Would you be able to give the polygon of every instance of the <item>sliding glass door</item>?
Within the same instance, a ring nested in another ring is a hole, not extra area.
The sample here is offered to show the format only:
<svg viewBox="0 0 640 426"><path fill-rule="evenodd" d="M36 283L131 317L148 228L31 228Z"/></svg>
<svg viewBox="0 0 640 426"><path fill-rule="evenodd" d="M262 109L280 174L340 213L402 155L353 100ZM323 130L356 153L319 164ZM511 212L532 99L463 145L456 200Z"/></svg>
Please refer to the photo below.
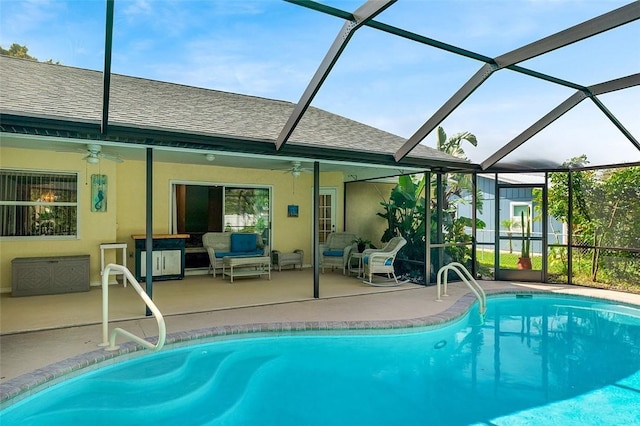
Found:
<svg viewBox="0 0 640 426"><path fill-rule="evenodd" d="M181 233L191 235L186 244L186 269L203 269L208 267L208 257L202 246L202 235L207 232L256 232L261 235L265 246L269 247L271 240L271 187L220 185L203 183L175 182L172 185L172 233Z"/></svg>
<svg viewBox="0 0 640 426"><path fill-rule="evenodd" d="M241 187L243 188L224 187L224 231L229 232L256 232L260 234L266 247L270 242L269 228L270 218L270 190L267 188L261 188Z"/></svg>

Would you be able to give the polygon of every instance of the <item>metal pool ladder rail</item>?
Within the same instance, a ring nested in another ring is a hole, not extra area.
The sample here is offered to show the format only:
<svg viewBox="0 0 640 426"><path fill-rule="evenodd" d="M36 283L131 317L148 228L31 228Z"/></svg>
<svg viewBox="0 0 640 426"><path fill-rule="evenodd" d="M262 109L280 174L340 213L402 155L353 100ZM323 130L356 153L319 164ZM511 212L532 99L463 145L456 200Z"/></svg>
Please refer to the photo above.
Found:
<svg viewBox="0 0 640 426"><path fill-rule="evenodd" d="M448 276L447 271L451 270L457 273L458 276L462 279L475 295L479 302L480 314L484 315L486 308L486 295L484 291L471 275L464 265L457 262L452 262L439 269L437 276L437 301L441 301L441 288L442 278L444 275L444 291L443 296L448 296L447 292Z"/></svg>
<svg viewBox="0 0 640 426"><path fill-rule="evenodd" d="M105 350L112 351L116 350L120 347L115 345L115 339L117 334L123 335L145 347L158 352L163 346L166 338L166 327L162 314L140 285L133 275L126 267L115 264L108 264L104 269L102 277L103 328L103 342L99 346L105 346ZM158 336L158 340L155 345L121 328L116 328L112 330L110 337L108 337L108 309L109 305L108 294L108 288L109 272L113 269L122 273L125 286L128 279L132 286L145 303L156 319L159 331Z"/></svg>

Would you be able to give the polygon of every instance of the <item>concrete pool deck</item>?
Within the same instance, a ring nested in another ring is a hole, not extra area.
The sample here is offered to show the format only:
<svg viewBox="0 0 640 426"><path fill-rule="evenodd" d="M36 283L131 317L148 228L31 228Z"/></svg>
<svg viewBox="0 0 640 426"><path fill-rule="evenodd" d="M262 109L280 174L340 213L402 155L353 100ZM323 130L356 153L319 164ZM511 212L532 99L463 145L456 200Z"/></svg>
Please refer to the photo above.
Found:
<svg viewBox="0 0 640 426"><path fill-rule="evenodd" d="M167 328L167 344L174 344L198 338L261 332L275 332L282 335L303 331L314 331L414 327L445 322L463 315L476 299L463 283L451 283L448 297L436 302L436 287L409 286L386 292L286 302L192 313L169 314L165 317ZM136 350L136 345L131 342L121 343L120 351L108 352L96 346L102 341L102 325L92 324L53 329L0 335L0 374L1 400L6 401L18 395L22 395L53 379L95 363L105 361ZM640 306L640 295L566 285L479 281L488 294L527 292L549 292L601 298ZM144 337L155 337L158 333L156 321L152 317L120 321L112 321L109 328L119 327Z"/></svg>

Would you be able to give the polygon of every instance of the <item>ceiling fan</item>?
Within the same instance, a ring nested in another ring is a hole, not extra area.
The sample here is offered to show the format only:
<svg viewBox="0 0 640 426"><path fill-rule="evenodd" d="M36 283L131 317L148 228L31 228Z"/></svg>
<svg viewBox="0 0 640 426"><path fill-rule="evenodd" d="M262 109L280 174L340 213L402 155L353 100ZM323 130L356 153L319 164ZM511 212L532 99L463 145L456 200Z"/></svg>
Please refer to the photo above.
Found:
<svg viewBox="0 0 640 426"><path fill-rule="evenodd" d="M291 167L284 169L286 173L290 173L294 178L299 177L301 173L310 173L314 171L311 169L302 167L301 162L299 161L292 161L291 163Z"/></svg>
<svg viewBox="0 0 640 426"><path fill-rule="evenodd" d="M92 164L98 164L102 158L109 160L119 163L124 162L121 158L116 155L114 155L102 152L102 147L97 144L88 144L86 151L88 154L83 158L87 163Z"/></svg>

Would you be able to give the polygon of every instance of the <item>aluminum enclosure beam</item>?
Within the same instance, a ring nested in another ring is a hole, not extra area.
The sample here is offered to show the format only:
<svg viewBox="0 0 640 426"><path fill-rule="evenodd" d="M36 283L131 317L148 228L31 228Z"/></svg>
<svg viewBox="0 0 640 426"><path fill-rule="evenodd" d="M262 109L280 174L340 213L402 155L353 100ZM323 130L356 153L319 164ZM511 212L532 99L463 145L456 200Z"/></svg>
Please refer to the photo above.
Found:
<svg viewBox="0 0 640 426"><path fill-rule="evenodd" d="M494 63L493 58L434 39L420 35L416 33L377 21L372 19L364 23L364 25L390 34L456 54L467 58L472 59L486 63ZM515 65L506 66L507 69L530 76L577 90L583 90L584 86L536 71ZM285 0L285 1L320 12L336 17L349 20L353 19L353 15L342 10L309 0Z"/></svg>
<svg viewBox="0 0 640 426"><path fill-rule="evenodd" d="M105 38L105 54L104 59L103 82L102 114L100 130L102 135L106 135L107 131L108 123L109 104L110 92L111 68L113 36L114 12L114 0L107 0L106 9Z"/></svg>
<svg viewBox="0 0 640 426"><path fill-rule="evenodd" d="M637 86L640 86L640 73L637 73L624 77L593 85L588 87L588 90L595 96L602 94L625 89Z"/></svg>
<svg viewBox="0 0 640 426"><path fill-rule="evenodd" d="M449 115L489 77L498 67L492 64L485 64L434 114L403 144L394 155L395 160L399 161L409 154L412 149L416 146L440 123Z"/></svg>
<svg viewBox="0 0 640 426"><path fill-rule="evenodd" d="M149 298L153 300L153 262L151 261L153 249L153 148L147 146L146 151L146 184L145 189L146 193L145 216L145 236L146 264L145 291ZM153 314L147 304L146 307L145 315L150 316Z"/></svg>
<svg viewBox="0 0 640 426"><path fill-rule="evenodd" d="M590 92L594 95L590 98L599 108L638 150L640 150L640 143L599 100L596 95L624 89L637 86L640 86L640 73L594 85L589 87Z"/></svg>
<svg viewBox="0 0 640 426"><path fill-rule="evenodd" d="M586 92L580 91L575 93L519 135L489 157L481 163L482 170L486 170L495 164L503 158L563 115L583 100L589 97L625 136L640 150L640 145L634 137L600 101L595 95L603 94L636 86L640 86L640 74L634 74L626 77L613 80L588 87Z"/></svg>
<svg viewBox="0 0 640 426"><path fill-rule="evenodd" d="M495 58L495 61L501 68L521 62L604 32L636 20L640 18L640 2L634 0L634 2L614 10L532 43Z"/></svg>
<svg viewBox="0 0 640 426"><path fill-rule="evenodd" d="M496 70L518 63L559 48L633 21L640 18L640 2L635 2L615 10L535 42L497 57L494 64L487 64L466 83L433 115L427 121L395 154L394 158L399 161L407 155L439 124L449 115L478 87ZM484 69L488 66L492 70L483 76Z"/></svg>
<svg viewBox="0 0 640 426"><path fill-rule="evenodd" d="M279 150L288 140L291 135L323 83L356 30L360 28L364 23L373 18L397 1L398 0L369 0L353 13L354 21L346 21L304 92L275 142L276 150Z"/></svg>
<svg viewBox="0 0 640 426"><path fill-rule="evenodd" d="M590 98L603 113L634 146L640 151L640 143L634 137L610 111L606 107L597 97L594 96Z"/></svg>
<svg viewBox="0 0 640 426"><path fill-rule="evenodd" d="M314 298L318 299L320 296L319 292L320 288L320 284L319 273L320 269L319 265L320 263L319 250L320 244L319 240L320 220L320 213L319 209L320 201L320 163L316 160L314 163L313 180L314 184L313 189L313 248L312 256L313 260L313 266Z"/></svg>
<svg viewBox="0 0 640 426"><path fill-rule="evenodd" d="M588 96L579 90L527 129L496 152L481 164L482 171L490 167L510 153L525 142L545 128L574 107Z"/></svg>

